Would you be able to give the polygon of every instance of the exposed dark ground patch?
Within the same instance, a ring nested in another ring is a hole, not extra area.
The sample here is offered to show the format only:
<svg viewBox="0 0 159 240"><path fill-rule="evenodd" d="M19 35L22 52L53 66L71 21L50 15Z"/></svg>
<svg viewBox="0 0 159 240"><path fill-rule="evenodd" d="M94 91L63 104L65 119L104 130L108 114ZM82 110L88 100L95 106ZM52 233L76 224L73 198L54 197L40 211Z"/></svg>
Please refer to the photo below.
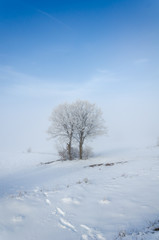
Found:
<svg viewBox="0 0 159 240"><path fill-rule="evenodd" d="M85 167L91 167L91 168L95 167L106 166L113 166L119 164L124 164L128 162L126 161L122 161L120 162L110 163L106 163L92 164Z"/></svg>

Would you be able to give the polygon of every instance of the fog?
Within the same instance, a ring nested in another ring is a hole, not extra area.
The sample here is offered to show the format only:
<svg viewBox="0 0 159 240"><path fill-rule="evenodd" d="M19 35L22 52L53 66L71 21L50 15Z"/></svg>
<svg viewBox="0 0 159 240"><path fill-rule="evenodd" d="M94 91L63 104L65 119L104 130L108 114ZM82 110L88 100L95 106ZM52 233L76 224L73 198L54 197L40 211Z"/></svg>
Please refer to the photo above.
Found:
<svg viewBox="0 0 159 240"><path fill-rule="evenodd" d="M75 101L79 99L83 100L87 100L91 103L95 103L102 111L105 122L108 132L106 136L99 137L87 145L94 147L94 151L104 151L111 148L128 147L138 147L143 146L148 147L153 146L157 143L157 139L159 135L158 122L159 122L158 99L157 89L156 89L150 85L138 84L127 84L124 82L118 80L100 79L85 81L85 83L52 83L49 81L29 81L25 83L21 81L7 86L3 86L1 89L0 103L1 109L0 128L1 132L0 137L0 151L25 151L29 148L36 152L54 152L56 144L56 139L48 140L47 130L50 124L49 117L52 111L58 104Z"/></svg>

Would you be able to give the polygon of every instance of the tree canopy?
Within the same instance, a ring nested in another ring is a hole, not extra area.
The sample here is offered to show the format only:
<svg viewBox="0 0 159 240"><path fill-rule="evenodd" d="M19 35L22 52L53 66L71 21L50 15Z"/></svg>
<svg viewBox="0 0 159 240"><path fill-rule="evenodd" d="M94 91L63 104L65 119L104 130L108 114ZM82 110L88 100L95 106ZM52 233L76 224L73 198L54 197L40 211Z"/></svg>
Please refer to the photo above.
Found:
<svg viewBox="0 0 159 240"><path fill-rule="evenodd" d="M86 141L91 139L95 137L106 133L106 128L104 124L104 121L102 117L102 113L100 109L94 104L89 103L88 101L83 101L79 100L71 104L65 103L58 106L53 111L50 118L51 124L49 128L48 132L52 138L56 138L60 141L64 142L66 146L65 152L66 151L69 159L71 160L74 158L73 153L73 143L74 145L78 144L78 155L80 159L83 159L83 146Z"/></svg>

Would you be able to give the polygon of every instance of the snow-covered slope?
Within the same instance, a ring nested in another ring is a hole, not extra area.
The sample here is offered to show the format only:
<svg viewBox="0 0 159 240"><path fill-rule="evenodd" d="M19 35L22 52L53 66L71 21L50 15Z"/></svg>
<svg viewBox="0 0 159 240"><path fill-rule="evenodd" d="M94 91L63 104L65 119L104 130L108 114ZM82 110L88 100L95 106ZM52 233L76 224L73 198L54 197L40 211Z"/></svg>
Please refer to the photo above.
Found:
<svg viewBox="0 0 159 240"><path fill-rule="evenodd" d="M159 237L159 202L159 148L150 148L148 149L141 149L122 151L113 151L102 156L86 160L64 161L66 162L57 161L57 155L34 153L0 153L0 167L1 171L0 182L0 239L5 240L41 240L45 239L50 240L54 239L63 240L81 240L95 239L100 240L129 239L158 239ZM40 164L50 161L56 161L49 164Z"/></svg>

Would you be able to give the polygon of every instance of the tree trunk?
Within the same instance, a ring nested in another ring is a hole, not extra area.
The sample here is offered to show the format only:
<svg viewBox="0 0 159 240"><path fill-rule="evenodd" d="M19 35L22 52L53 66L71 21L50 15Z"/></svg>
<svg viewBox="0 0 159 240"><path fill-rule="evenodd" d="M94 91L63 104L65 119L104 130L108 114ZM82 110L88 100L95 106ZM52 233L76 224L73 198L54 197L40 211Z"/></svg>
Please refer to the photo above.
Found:
<svg viewBox="0 0 159 240"><path fill-rule="evenodd" d="M72 160L72 156L71 147L71 141L67 144L68 156L69 156L69 160Z"/></svg>
<svg viewBox="0 0 159 240"><path fill-rule="evenodd" d="M72 160L72 143L73 129L69 137L69 143L67 144L67 148L69 159L70 160Z"/></svg>
<svg viewBox="0 0 159 240"><path fill-rule="evenodd" d="M80 136L79 149L79 158L82 159L83 159L83 146L84 140L83 135L83 131L81 131Z"/></svg>
<svg viewBox="0 0 159 240"><path fill-rule="evenodd" d="M82 159L83 157L83 145L82 141L80 141L79 146L79 158Z"/></svg>

